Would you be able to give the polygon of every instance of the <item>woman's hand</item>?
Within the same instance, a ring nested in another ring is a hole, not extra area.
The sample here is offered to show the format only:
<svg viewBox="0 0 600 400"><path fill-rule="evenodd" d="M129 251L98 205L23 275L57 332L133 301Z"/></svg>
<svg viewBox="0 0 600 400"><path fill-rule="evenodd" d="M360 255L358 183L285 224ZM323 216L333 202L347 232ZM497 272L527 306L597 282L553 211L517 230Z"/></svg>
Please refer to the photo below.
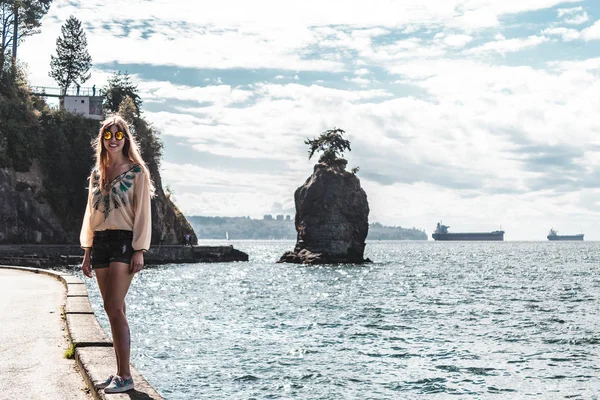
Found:
<svg viewBox="0 0 600 400"><path fill-rule="evenodd" d="M138 272L143 268L144 264L144 262L143 251L139 250L138 251L134 251L130 264L129 269L132 274L134 274Z"/></svg>
<svg viewBox="0 0 600 400"><path fill-rule="evenodd" d="M85 252L82 264L82 270L83 274L89 278L93 277L91 266L90 264L91 260L90 253L89 249L85 249Z"/></svg>

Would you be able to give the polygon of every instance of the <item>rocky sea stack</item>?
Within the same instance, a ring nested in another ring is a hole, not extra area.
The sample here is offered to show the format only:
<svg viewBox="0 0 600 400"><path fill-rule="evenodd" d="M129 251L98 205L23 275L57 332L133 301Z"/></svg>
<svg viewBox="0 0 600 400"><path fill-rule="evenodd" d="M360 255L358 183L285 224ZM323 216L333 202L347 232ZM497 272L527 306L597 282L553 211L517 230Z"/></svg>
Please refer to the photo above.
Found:
<svg viewBox="0 0 600 400"><path fill-rule="evenodd" d="M278 262L300 263L304 264L361 263L371 261L364 258L365 241L368 233L368 220L369 208L366 194L360 185L360 181L356 175L357 168L350 172L346 170L347 161L337 156L338 151L350 150L349 142L341 137L344 131L340 129L325 131L318 139L305 141L311 146L309 159L317 149L325 152L314 167L314 172L294 193L296 211L295 222L297 234L297 242L294 250L284 253Z"/></svg>

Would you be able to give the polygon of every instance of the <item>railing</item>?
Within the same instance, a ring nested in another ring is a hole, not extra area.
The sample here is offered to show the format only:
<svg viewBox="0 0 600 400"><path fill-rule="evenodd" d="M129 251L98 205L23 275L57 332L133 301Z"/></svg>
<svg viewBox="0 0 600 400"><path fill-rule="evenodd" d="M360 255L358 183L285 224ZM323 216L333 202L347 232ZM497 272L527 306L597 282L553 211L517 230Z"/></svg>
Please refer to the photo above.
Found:
<svg viewBox="0 0 600 400"><path fill-rule="evenodd" d="M92 87L80 87L79 89L71 87L64 94L61 88L56 87L36 86L30 86L30 89L33 94L40 96L57 97L61 97L65 95L70 96L102 96L104 95L101 89L96 88Z"/></svg>

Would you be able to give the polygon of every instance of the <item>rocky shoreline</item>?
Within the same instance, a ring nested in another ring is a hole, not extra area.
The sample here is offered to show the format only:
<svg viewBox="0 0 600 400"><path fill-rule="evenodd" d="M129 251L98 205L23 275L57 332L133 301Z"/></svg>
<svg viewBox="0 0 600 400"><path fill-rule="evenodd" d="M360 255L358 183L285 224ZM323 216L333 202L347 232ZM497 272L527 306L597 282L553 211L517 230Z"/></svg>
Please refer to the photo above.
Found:
<svg viewBox="0 0 600 400"><path fill-rule="evenodd" d="M0 245L0 264L31 267L62 266L72 265L82 263L83 250L78 245L48 245L26 244L13 244L11 245ZM149 265L155 265L181 263L222 262L248 261L249 255L230 246L198 246L164 245L152 247L145 255L145 263Z"/></svg>

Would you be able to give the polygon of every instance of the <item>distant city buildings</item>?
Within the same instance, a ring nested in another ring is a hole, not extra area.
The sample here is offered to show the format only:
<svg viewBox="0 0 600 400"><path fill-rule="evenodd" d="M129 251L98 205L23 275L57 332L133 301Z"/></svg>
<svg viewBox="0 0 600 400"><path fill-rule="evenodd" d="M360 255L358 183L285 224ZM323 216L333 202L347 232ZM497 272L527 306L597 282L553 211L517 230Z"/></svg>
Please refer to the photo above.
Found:
<svg viewBox="0 0 600 400"><path fill-rule="evenodd" d="M268 221L274 220L281 221L291 221L291 216L289 215L285 215L285 216L282 214L276 215L274 219L271 214L267 214L263 216L263 220Z"/></svg>

